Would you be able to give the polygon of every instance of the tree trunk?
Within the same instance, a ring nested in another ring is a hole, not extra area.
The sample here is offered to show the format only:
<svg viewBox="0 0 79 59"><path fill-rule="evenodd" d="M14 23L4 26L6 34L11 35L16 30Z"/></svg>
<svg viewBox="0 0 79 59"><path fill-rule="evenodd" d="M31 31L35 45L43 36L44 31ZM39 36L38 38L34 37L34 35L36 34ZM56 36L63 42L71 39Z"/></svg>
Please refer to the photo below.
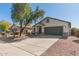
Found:
<svg viewBox="0 0 79 59"><path fill-rule="evenodd" d="M13 38L15 38L15 32L13 32Z"/></svg>
<svg viewBox="0 0 79 59"><path fill-rule="evenodd" d="M29 21L24 25L26 26L22 27L22 23L20 23L21 27L20 25L20 36L21 36L24 29L26 28L27 24L29 24L30 21Z"/></svg>
<svg viewBox="0 0 79 59"><path fill-rule="evenodd" d="M20 37L22 34L22 28L20 28Z"/></svg>
<svg viewBox="0 0 79 59"><path fill-rule="evenodd" d="M20 36L21 36L24 29L26 28L27 24L29 24L30 20L24 25L26 26L22 27L22 22L20 22Z"/></svg>
<svg viewBox="0 0 79 59"><path fill-rule="evenodd" d="M22 22L20 22L20 38L22 34Z"/></svg>

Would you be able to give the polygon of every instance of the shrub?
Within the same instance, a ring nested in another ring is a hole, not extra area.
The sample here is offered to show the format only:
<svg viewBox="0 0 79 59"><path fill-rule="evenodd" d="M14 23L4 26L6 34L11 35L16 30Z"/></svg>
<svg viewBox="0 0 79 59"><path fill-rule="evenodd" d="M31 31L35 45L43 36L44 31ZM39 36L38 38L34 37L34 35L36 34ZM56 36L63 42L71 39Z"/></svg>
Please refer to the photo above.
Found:
<svg viewBox="0 0 79 59"><path fill-rule="evenodd" d="M0 21L0 30L5 31L9 29L11 25L10 24L9 22L2 20L4 21Z"/></svg>
<svg viewBox="0 0 79 59"><path fill-rule="evenodd" d="M79 29L76 29L75 32L75 36L78 37L79 37Z"/></svg>
<svg viewBox="0 0 79 59"><path fill-rule="evenodd" d="M19 35L19 31L17 31L16 30L15 35Z"/></svg>
<svg viewBox="0 0 79 59"><path fill-rule="evenodd" d="M75 28L72 28L71 31L71 35L74 36L79 37L79 29Z"/></svg>
<svg viewBox="0 0 79 59"><path fill-rule="evenodd" d="M71 35L74 36L75 36L75 34L76 28L72 28L71 31Z"/></svg>
<svg viewBox="0 0 79 59"><path fill-rule="evenodd" d="M1 35L4 36L5 34L5 32L2 32Z"/></svg>

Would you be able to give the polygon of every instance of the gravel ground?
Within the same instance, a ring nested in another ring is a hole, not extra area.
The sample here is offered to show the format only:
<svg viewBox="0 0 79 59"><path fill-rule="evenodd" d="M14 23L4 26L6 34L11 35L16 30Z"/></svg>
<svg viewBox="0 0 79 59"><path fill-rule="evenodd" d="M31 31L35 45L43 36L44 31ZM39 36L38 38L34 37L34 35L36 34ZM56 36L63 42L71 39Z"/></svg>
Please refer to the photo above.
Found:
<svg viewBox="0 0 79 59"><path fill-rule="evenodd" d="M41 56L79 56L79 38L74 37L70 37L67 39L60 39L54 44L49 48L48 47L48 51L47 49Z"/></svg>

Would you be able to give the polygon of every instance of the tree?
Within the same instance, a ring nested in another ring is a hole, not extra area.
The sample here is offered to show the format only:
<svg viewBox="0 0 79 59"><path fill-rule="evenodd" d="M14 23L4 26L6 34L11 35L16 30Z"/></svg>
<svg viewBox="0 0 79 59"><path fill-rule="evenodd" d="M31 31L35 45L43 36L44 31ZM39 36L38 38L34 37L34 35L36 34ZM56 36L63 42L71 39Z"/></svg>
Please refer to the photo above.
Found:
<svg viewBox="0 0 79 59"><path fill-rule="evenodd" d="M11 17L13 21L14 25L15 23L19 23L20 27L20 37L23 31L27 25L28 24L32 22L32 20L36 22L37 19L42 18L43 14L44 16L44 12L41 8L40 10L38 6L33 12L30 6L29 8L29 5L25 3L17 3L19 4L15 3L12 5L12 8L11 13L12 13ZM21 25L26 25L24 27Z"/></svg>
<svg viewBox="0 0 79 59"><path fill-rule="evenodd" d="M31 23L33 20L36 25L37 20L43 18L44 14L44 11L37 6L35 10L34 11L30 10L32 11L27 15L26 14L25 26L23 29L25 28L27 24Z"/></svg>
<svg viewBox="0 0 79 59"><path fill-rule="evenodd" d="M5 31L9 30L10 26L10 23L4 20L2 21L0 21L0 30Z"/></svg>
<svg viewBox="0 0 79 59"><path fill-rule="evenodd" d="M13 23L17 23L18 22L20 26L20 37L22 33L22 30L23 26L22 26L24 22L24 20L27 18L25 17L29 15L27 14L29 14L31 9L30 8L28 4L24 3L14 3L12 6L12 8L11 13L12 13L11 17L13 21Z"/></svg>
<svg viewBox="0 0 79 59"><path fill-rule="evenodd" d="M42 18L44 16L44 12L41 8L40 10L38 6L37 7L33 13L32 17L34 21L35 25L37 21L37 20ZM37 29L34 29L34 33L36 30ZM35 33L36 35L38 34L36 33Z"/></svg>
<svg viewBox="0 0 79 59"><path fill-rule="evenodd" d="M38 19L42 18L44 16L44 12L41 8L40 10L38 5L33 13L33 16L32 17L35 23L36 23Z"/></svg>

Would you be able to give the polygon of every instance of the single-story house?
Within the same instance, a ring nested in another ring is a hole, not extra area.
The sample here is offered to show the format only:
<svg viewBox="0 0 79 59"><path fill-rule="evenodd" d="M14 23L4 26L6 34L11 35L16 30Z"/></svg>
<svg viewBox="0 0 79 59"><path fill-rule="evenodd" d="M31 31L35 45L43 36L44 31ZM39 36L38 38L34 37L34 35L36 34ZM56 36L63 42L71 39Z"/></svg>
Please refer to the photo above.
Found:
<svg viewBox="0 0 79 59"><path fill-rule="evenodd" d="M34 25L32 31L33 29L33 33L43 34L50 35L56 35L65 36L63 35L69 36L71 32L71 23L67 21L62 20L50 17L45 17L45 18L36 24Z"/></svg>

